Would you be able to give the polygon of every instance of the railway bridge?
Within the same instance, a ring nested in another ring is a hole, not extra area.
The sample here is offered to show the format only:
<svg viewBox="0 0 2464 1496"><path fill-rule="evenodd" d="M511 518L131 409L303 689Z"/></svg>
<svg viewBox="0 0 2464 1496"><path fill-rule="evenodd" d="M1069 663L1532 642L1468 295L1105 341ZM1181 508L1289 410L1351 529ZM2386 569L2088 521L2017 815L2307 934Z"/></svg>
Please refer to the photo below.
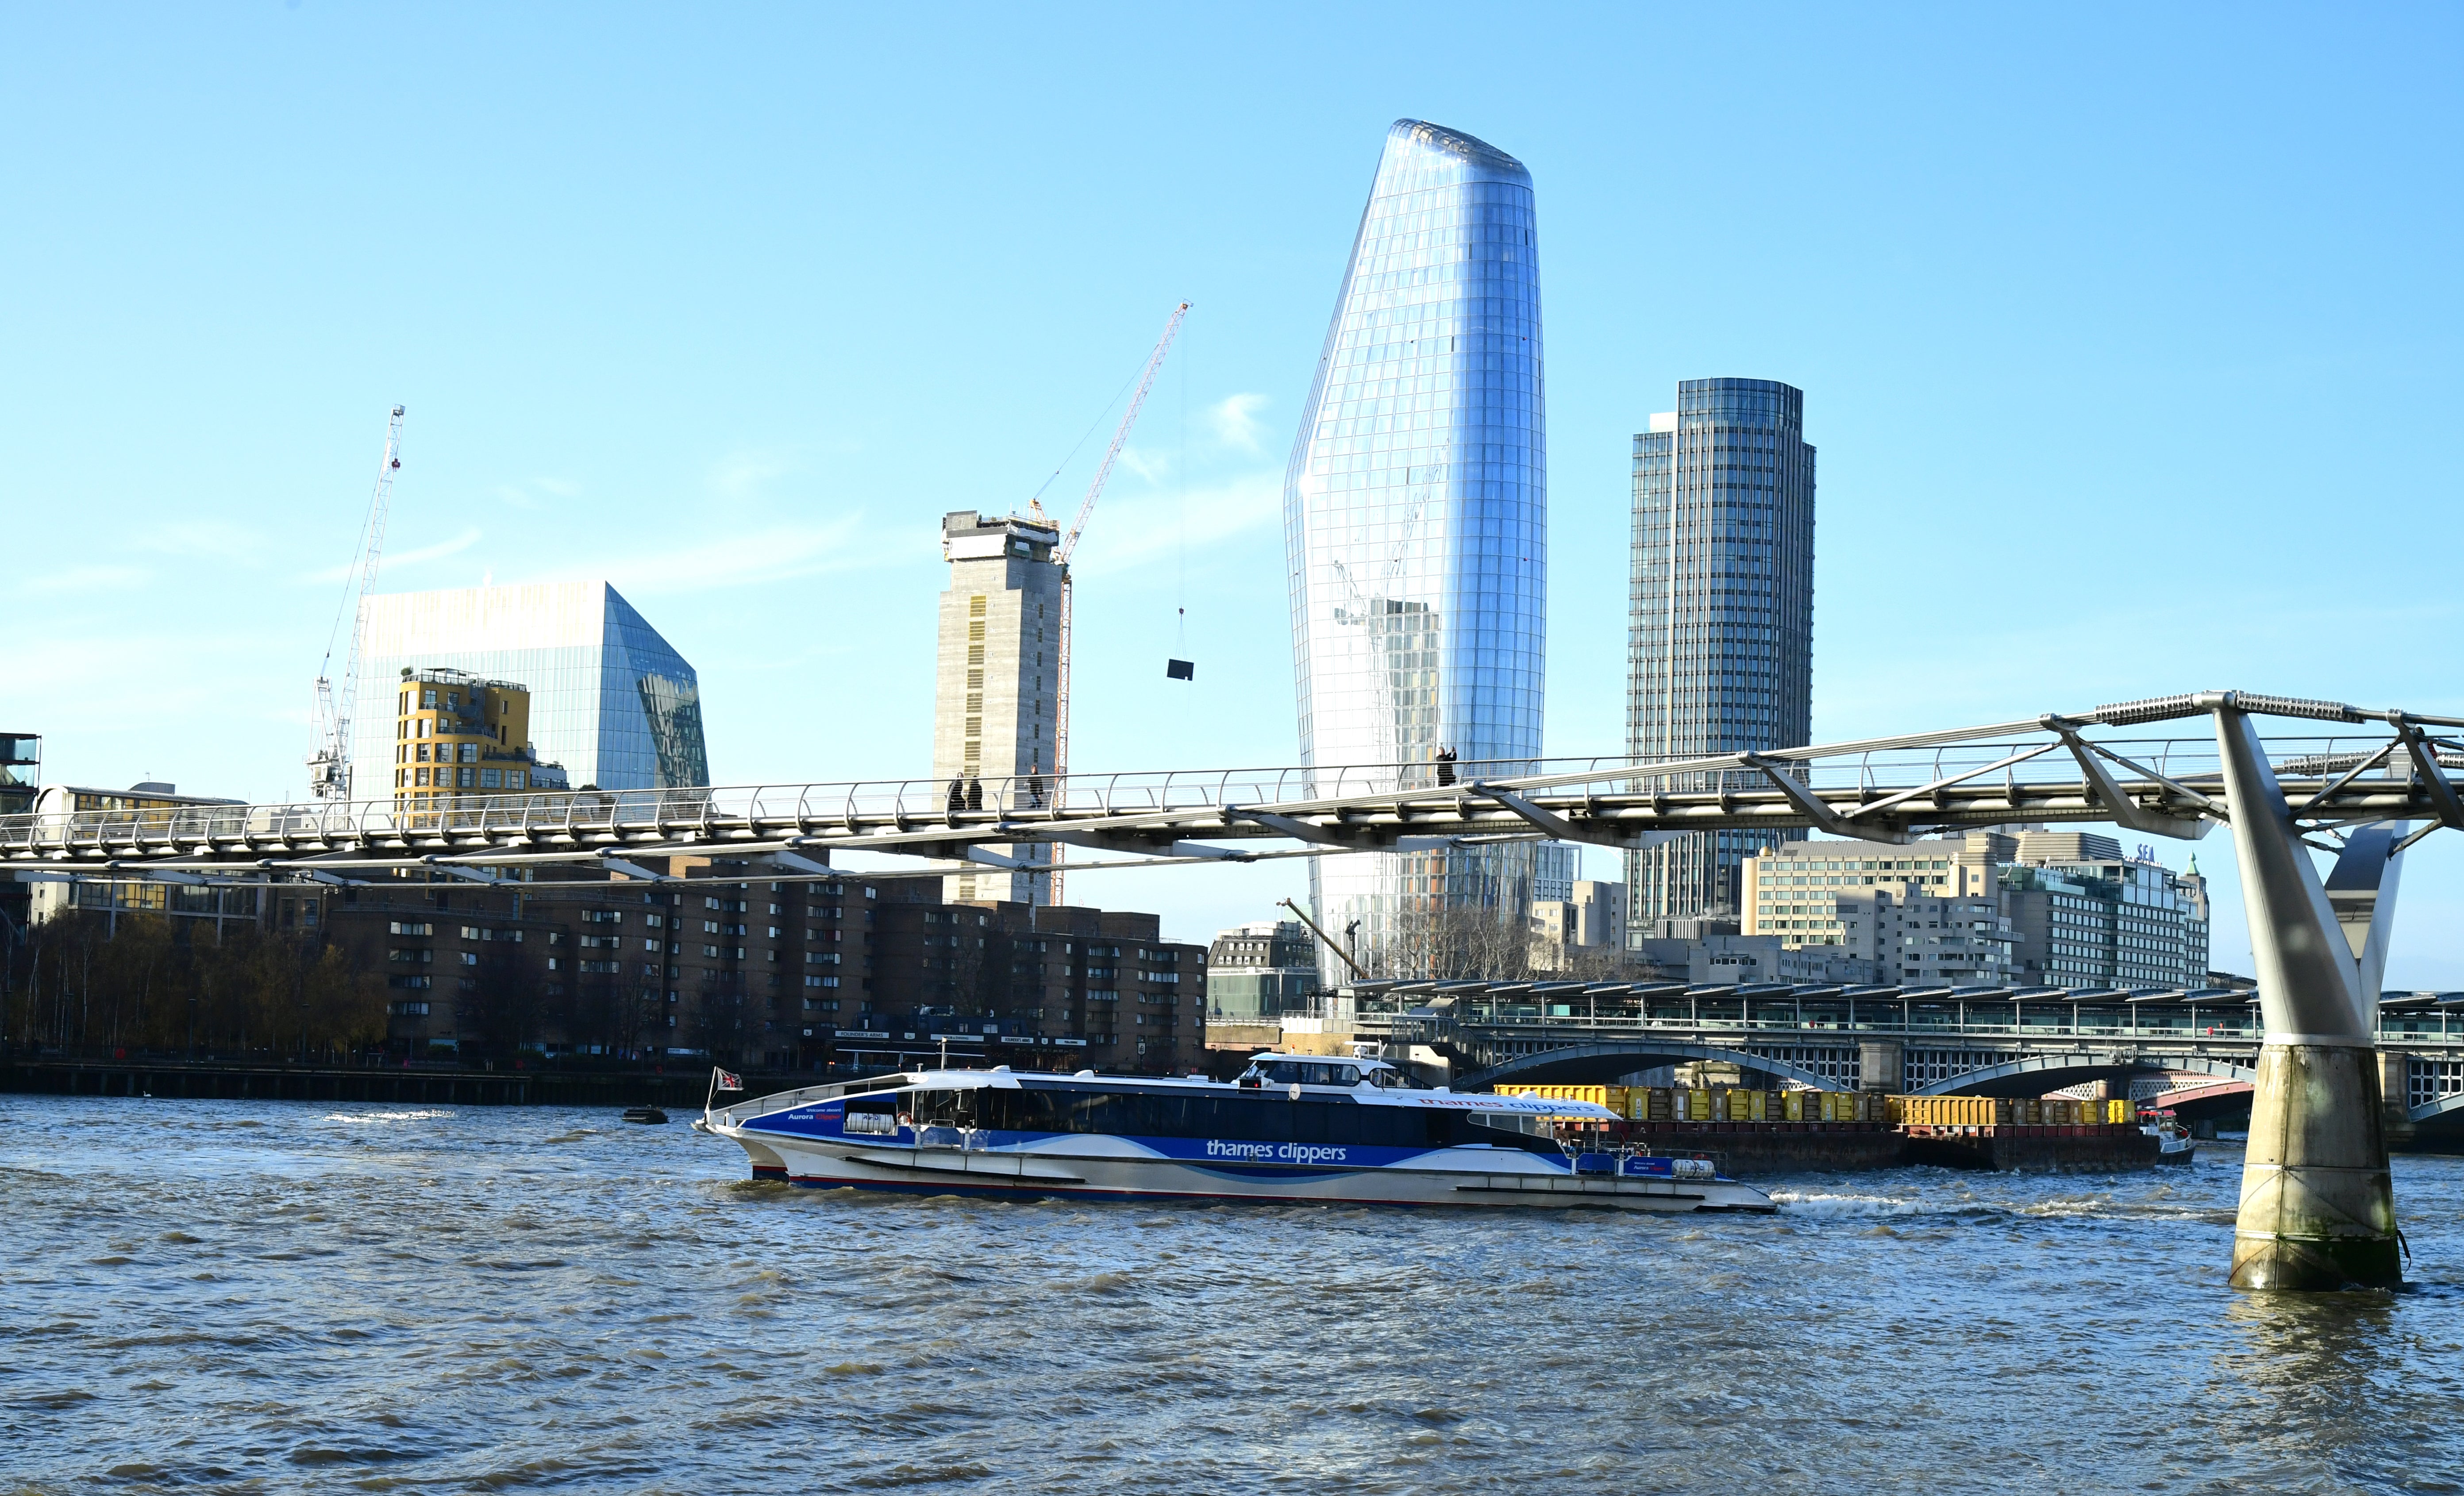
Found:
<svg viewBox="0 0 2464 1496"><path fill-rule="evenodd" d="M1456 1086L1473 1089L1507 1081L1597 1085L1658 1067L1705 1061L1731 1064L1762 1084L1912 1093L2030 1096L2082 1084L2104 1084L2117 1095L2158 1100L2195 1121L2250 1112L2265 1037L2258 997L2243 990L2099 989L1647 983L1378 981L1353 985L1335 1000L1348 1026L1400 1052L1423 1045L1454 1063ZM2380 1001L2377 1034L2383 1117L2390 1142L2400 1147L2464 1148L2464 993L2387 993Z"/></svg>

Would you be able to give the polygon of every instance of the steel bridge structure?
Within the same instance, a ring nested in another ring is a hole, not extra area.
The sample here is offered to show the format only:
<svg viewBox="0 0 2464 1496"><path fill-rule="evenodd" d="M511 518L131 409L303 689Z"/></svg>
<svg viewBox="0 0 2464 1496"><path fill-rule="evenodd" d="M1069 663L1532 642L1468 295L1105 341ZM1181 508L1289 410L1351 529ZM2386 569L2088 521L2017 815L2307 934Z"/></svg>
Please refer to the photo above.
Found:
<svg viewBox="0 0 2464 1496"><path fill-rule="evenodd" d="M1629 759L1019 777L982 785L919 781L473 797L467 803L400 809L391 801L69 812L0 819L0 866L22 876L349 882L424 873L482 881L672 876L643 862L678 857L759 863L762 879L832 876L827 853L863 851L903 857L926 876L974 866L1019 867L1021 846L1051 842L1115 856L1072 869L1405 851L1536 836L1632 849L1697 830L1802 828L1881 843L2015 823L2110 823L2145 834L2190 839L2231 825L2254 949L2263 1026L2233 1281L2251 1287L2310 1287L2401 1281L2381 1099L2378 1003L2402 853L2439 827L2464 828L2464 800L2448 771L2464 768L2463 718L2247 693L2201 692L1966 728L1789 749L1646 761ZM2259 720L2303 723L2301 737L2261 737ZM2201 721L2197 737L2149 736L2158 723ZM2309 853L2336 858L2322 880Z"/></svg>
<svg viewBox="0 0 2464 1496"><path fill-rule="evenodd" d="M1399 1050L1424 1045L1457 1067L1455 1084L1475 1090L1506 1080L1549 1084L1607 1084L1647 1067L1702 1061L1727 1063L1771 1084L1930 1094L2032 1094L2094 1081L2156 1092L2199 1119L2249 1111L2266 1034L2257 995L2242 989L2119 989L1539 981L1375 981L1357 984L1335 999L1342 1026ZM2445 1147L2464 1143L2464 993L2387 993L2379 1001L2377 1031L2386 1120L2395 1141Z"/></svg>

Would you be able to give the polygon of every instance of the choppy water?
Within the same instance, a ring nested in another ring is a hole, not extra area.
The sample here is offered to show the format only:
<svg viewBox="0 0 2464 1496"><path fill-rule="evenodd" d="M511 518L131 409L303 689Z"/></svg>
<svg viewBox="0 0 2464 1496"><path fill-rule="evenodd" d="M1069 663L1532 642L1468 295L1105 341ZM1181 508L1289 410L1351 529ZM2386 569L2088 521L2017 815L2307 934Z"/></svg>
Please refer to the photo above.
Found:
<svg viewBox="0 0 2464 1496"><path fill-rule="evenodd" d="M2225 1287L2237 1154L2155 1176L2034 1177L1918 1172L1770 1179L1787 1209L1771 1219L990 1203L812 1193L747 1183L738 1151L683 1127L629 1128L600 1112L0 1097L0 1490L865 1490L905 1486L1068 1491L1908 1490L2464 1490L2464 1159L2400 1158L2397 1177L2419 1284L2403 1295L2252 1296Z"/></svg>

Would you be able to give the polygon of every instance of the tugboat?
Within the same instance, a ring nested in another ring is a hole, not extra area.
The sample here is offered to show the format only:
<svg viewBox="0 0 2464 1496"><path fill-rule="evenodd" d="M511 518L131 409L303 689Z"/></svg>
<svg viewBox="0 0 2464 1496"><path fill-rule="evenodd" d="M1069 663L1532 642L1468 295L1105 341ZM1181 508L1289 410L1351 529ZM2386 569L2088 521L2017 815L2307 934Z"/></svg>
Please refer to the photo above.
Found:
<svg viewBox="0 0 2464 1496"><path fill-rule="evenodd" d="M2161 1164L2189 1164L2194 1160L2195 1143L2188 1128L2180 1123L2172 1110L2141 1111L2141 1131L2157 1138L2161 1149L2155 1161Z"/></svg>
<svg viewBox="0 0 2464 1496"><path fill-rule="evenodd" d="M1384 1060L1262 1053L1236 1081L1015 1072L1007 1067L924 1070L788 1091L706 1111L693 1128L737 1142L749 1156L754 1177L805 1186L997 1197L1595 1208L1662 1212L1771 1212L1777 1207L1764 1192L1720 1175L1715 1162L1587 1141L1617 1114L1595 1104L1423 1089Z"/></svg>

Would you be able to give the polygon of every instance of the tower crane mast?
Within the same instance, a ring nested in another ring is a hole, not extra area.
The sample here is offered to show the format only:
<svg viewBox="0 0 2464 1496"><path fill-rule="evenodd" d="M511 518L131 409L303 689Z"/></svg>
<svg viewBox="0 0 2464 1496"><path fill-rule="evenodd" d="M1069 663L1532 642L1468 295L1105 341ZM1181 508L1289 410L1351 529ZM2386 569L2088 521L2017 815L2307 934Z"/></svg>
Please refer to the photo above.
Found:
<svg viewBox="0 0 2464 1496"><path fill-rule="evenodd" d="M346 802L351 798L350 728L355 707L356 672L363 644L363 602L372 589L381 564L393 478L401 467L400 451L405 407L397 405L391 408L384 452L363 528L347 576L342 609L337 616L315 686L318 747L308 759L311 796L318 801ZM331 657L344 613L352 619L351 642L339 693L332 683Z"/></svg>
<svg viewBox="0 0 2464 1496"><path fill-rule="evenodd" d="M1174 309L1145 365L1132 398L1075 516L1054 554L1063 568L1058 634L1054 774L1057 793L1066 795L1069 758L1073 605L1073 588L1068 568L1069 561L1142 408L1156 375L1191 304L1184 300ZM1050 898L1055 905L1064 902L1063 847L1053 844Z"/></svg>

